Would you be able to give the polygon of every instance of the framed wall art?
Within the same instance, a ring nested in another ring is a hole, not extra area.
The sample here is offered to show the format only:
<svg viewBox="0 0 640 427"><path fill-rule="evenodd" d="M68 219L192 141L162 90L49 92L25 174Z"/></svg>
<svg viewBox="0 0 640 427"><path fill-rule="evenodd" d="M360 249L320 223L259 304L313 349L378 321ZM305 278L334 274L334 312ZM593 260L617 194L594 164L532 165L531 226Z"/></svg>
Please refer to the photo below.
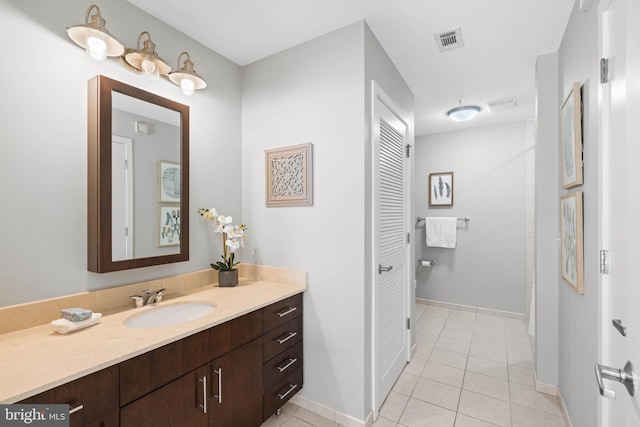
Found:
<svg viewBox="0 0 640 427"><path fill-rule="evenodd" d="M179 246L180 244L180 236L181 232L180 223L180 205L170 205L160 204L158 210L159 210L158 231L158 247Z"/></svg>
<svg viewBox="0 0 640 427"><path fill-rule="evenodd" d="M561 196L560 205L561 219L560 217L561 235L561 273L562 279L580 294L584 294L583 272L583 192L577 191Z"/></svg>
<svg viewBox="0 0 640 427"><path fill-rule="evenodd" d="M582 114L581 93L580 95L581 87L580 83L574 83L572 89L562 105L561 110L561 153L562 175L562 182L563 188L570 188L583 183L582 139L582 122L581 118Z"/></svg>
<svg viewBox="0 0 640 427"><path fill-rule="evenodd" d="M265 151L266 193L266 207L305 206L313 205L313 178L312 143L284 147Z"/></svg>
<svg viewBox="0 0 640 427"><path fill-rule="evenodd" d="M433 173L429 174L429 206L452 206L454 193L453 180L454 172L441 172L439 173Z"/></svg>
<svg viewBox="0 0 640 427"><path fill-rule="evenodd" d="M181 176L180 164L174 162L161 160L159 161L158 174L159 202L167 202L178 203L180 202Z"/></svg>

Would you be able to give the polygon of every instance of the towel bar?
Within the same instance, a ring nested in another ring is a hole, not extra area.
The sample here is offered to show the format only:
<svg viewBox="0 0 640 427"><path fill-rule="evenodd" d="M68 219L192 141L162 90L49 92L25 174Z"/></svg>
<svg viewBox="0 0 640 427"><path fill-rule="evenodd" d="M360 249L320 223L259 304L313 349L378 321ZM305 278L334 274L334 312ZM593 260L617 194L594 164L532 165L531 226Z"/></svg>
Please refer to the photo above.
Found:
<svg viewBox="0 0 640 427"><path fill-rule="evenodd" d="M458 221L464 221L465 223L469 223L471 219L467 216L468 217L461 218L457 218ZM418 223L425 220L427 218L421 217L417 217L417 223Z"/></svg>

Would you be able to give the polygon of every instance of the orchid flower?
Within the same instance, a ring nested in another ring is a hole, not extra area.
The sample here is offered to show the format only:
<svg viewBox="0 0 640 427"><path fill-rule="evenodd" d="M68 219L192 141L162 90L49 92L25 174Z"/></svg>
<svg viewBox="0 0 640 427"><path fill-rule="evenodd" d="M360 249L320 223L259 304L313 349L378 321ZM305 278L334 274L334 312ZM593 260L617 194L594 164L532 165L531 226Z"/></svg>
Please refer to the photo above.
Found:
<svg viewBox="0 0 640 427"><path fill-rule="evenodd" d="M208 219L212 224L212 230L216 233L223 233L223 261L219 261L211 265L212 268L222 271L230 271L238 263L234 263L234 252L239 248L244 246L245 233L247 229L246 225L242 224L234 226L232 223L232 216L219 215L215 209L200 208L198 211L200 215Z"/></svg>

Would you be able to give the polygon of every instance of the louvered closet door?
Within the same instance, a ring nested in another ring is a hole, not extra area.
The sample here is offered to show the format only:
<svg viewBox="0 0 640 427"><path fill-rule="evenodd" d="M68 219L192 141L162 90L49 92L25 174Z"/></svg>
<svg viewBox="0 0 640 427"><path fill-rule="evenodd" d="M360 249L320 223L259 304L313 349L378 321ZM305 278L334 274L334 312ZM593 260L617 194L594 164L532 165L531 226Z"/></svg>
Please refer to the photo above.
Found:
<svg viewBox="0 0 640 427"><path fill-rule="evenodd" d="M406 149L407 127L386 104L377 97L374 113L374 147L375 205L374 212L375 240L374 305L375 389L376 411L381 406L407 361L407 352L408 338L406 321L407 317L407 277L406 264L408 247L406 229L406 213L407 205L406 182L407 168Z"/></svg>

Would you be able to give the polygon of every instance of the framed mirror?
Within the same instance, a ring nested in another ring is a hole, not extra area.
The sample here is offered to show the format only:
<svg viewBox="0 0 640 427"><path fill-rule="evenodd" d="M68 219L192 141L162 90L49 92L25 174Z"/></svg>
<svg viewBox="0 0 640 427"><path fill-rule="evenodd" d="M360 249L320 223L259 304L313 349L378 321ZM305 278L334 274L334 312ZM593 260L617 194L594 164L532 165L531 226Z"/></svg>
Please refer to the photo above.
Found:
<svg viewBox="0 0 640 427"><path fill-rule="evenodd" d="M189 259L189 109L190 107L100 75L89 80L88 88L88 271L100 273L185 261Z"/></svg>

